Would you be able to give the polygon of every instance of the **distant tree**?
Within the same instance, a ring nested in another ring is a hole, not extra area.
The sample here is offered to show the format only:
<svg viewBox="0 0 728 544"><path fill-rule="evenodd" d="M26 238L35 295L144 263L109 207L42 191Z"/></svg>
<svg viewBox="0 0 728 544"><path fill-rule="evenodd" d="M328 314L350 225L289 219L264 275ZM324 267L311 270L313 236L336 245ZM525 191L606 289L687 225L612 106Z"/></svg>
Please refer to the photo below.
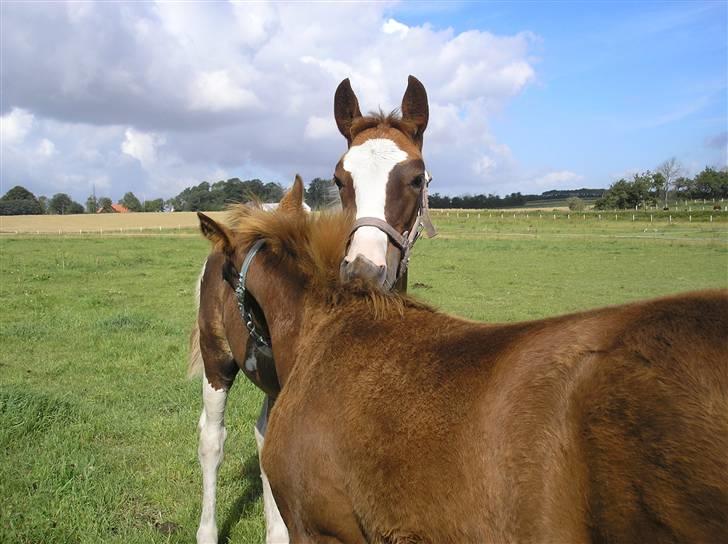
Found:
<svg viewBox="0 0 728 544"><path fill-rule="evenodd" d="M428 197L429 205L431 208L442 209L450 208L450 197L446 195L442 197L438 192L433 194L429 194Z"/></svg>
<svg viewBox="0 0 728 544"><path fill-rule="evenodd" d="M338 193L332 179L314 178L309 184L304 196L305 202L314 210L325 208L330 206L336 202L338 198Z"/></svg>
<svg viewBox="0 0 728 544"><path fill-rule="evenodd" d="M668 194L674 183L680 176L680 175L683 170L682 166L675 157L672 157L665 161L656 168L656 173L661 174L663 179L662 191L664 194L664 207L668 208Z"/></svg>
<svg viewBox="0 0 728 544"><path fill-rule="evenodd" d="M106 197L102 197L98 199L98 206L97 210L100 210L107 213L114 211L112 207L113 202L110 198Z"/></svg>
<svg viewBox="0 0 728 544"><path fill-rule="evenodd" d="M143 212L158 212L163 211L164 207L164 203L163 199L159 198L160 199L148 200L144 201L144 207Z"/></svg>
<svg viewBox="0 0 728 544"><path fill-rule="evenodd" d="M634 175L631 182L623 178L612 184L608 190L594 204L595 209L603 210L606 209L622 209L646 207L648 205L654 205L658 197L660 188L664 186L664 179L661 173L653 173L648 171L643 173Z"/></svg>
<svg viewBox="0 0 728 544"><path fill-rule="evenodd" d="M0 215L38 215L43 213L43 209L38 200L33 193L21 186L15 186L9 190L6 194L0 197Z"/></svg>
<svg viewBox="0 0 728 544"><path fill-rule="evenodd" d="M43 195L38 197L38 201L41 207L43 215L49 213L48 207L49 205L49 198Z"/></svg>
<svg viewBox="0 0 728 544"><path fill-rule="evenodd" d="M728 171L724 170L717 170L707 166L703 171L696 175L693 181L694 185L694 198L724 198L728 197Z"/></svg>
<svg viewBox="0 0 728 544"><path fill-rule="evenodd" d="M571 197L566 200L569 209L573 211L583 211L585 208L585 201L578 197Z"/></svg>
<svg viewBox="0 0 728 544"><path fill-rule="evenodd" d="M87 198L86 205L86 212L89 213L96 213L99 207L97 197L96 199L95 195L91 195Z"/></svg>
<svg viewBox="0 0 728 544"><path fill-rule="evenodd" d="M273 182L269 182L264 185L263 190L263 198L265 202L278 202L282 199L284 192L283 187L279 183Z"/></svg>
<svg viewBox="0 0 728 544"><path fill-rule="evenodd" d="M13 215L38 215L43 214L37 201L27 200L4 200L0 199L0 216Z"/></svg>
<svg viewBox="0 0 728 544"><path fill-rule="evenodd" d="M85 211L84 206L79 203L75 201L72 201L68 211L65 213L70 214L83 214Z"/></svg>
<svg viewBox="0 0 728 544"><path fill-rule="evenodd" d="M131 192L126 192L122 198L119 202L121 204L131 211L134 212L141 212L143 208L141 203L137 197Z"/></svg>
<svg viewBox="0 0 728 544"><path fill-rule="evenodd" d="M178 195L172 199L174 207L176 211L198 211L217 210L221 209L222 203L216 202L210 191L210 184L204 181L196 186L186 188Z"/></svg>
<svg viewBox="0 0 728 544"><path fill-rule="evenodd" d="M50 199L49 204L49 209L50 213L55 214L63 215L71 213L70 212L73 201L70 196L64 193L57 193Z"/></svg>
<svg viewBox="0 0 728 544"><path fill-rule="evenodd" d="M673 189L677 198L689 198L690 194L693 190L694 184L692 179L681 176L674 181L673 185Z"/></svg>
<svg viewBox="0 0 728 544"><path fill-rule="evenodd" d="M4 195L0 199L4 201L17 200L37 200L34 194L28 190L23 187L18 185L12 188Z"/></svg>

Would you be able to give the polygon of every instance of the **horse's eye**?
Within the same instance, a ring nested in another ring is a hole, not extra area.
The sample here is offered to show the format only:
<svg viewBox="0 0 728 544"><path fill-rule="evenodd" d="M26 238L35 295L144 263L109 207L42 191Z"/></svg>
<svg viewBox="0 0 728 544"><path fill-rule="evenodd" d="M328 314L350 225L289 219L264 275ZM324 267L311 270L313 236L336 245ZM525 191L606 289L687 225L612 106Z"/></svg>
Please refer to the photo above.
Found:
<svg viewBox="0 0 728 544"><path fill-rule="evenodd" d="M423 184L425 179L425 174L421 174L417 176L410 182L413 187L417 189L421 188Z"/></svg>
<svg viewBox="0 0 728 544"><path fill-rule="evenodd" d="M343 184L342 183L338 178L339 177L334 176L333 179L334 182L339 190L340 190L343 188Z"/></svg>

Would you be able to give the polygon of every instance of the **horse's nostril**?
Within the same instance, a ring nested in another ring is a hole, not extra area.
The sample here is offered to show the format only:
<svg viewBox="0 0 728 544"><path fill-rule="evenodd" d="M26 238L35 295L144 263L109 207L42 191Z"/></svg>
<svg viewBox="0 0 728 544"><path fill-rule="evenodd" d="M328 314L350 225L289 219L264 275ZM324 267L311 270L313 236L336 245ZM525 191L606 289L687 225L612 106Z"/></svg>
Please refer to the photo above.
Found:
<svg viewBox="0 0 728 544"><path fill-rule="evenodd" d="M359 255L352 261L346 262L346 260L342 261L340 272L342 280L349 281L357 278L367 280L382 285L386 276L386 265L378 266L363 256Z"/></svg>

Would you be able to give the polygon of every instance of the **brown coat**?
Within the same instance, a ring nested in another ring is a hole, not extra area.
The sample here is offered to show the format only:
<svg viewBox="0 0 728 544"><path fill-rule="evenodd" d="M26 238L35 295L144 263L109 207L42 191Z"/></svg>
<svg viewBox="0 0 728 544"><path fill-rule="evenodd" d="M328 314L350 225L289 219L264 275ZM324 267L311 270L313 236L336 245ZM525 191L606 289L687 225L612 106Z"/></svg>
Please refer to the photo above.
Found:
<svg viewBox="0 0 728 544"><path fill-rule="evenodd" d="M336 283L336 269L347 230L346 220L277 216L244 211L234 229L210 234L237 267L254 239L263 237L267 244L251 265L249 287L269 322L276 364L285 366L287 376L270 420L262 461L293 542L720 542L728 531L728 291L699 292L525 323L501 325L480 324L441 314L410 299Z"/></svg>

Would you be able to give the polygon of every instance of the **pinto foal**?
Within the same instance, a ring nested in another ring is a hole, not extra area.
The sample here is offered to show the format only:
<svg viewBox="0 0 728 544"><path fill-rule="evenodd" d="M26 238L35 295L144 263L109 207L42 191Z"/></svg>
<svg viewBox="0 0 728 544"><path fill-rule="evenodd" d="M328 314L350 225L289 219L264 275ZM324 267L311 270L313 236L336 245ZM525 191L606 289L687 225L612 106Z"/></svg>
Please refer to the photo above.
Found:
<svg viewBox="0 0 728 544"><path fill-rule="evenodd" d="M407 257L421 225L433 234L427 213L427 185L429 181L422 155L423 137L429 118L426 90L420 81L410 75L401 106L401 114L362 116L357 99L348 80L343 80L335 92L334 111L336 124L349 145L336 167L335 178L344 210L354 215L361 225L352 231L349 246L342 248L340 273L347 281L362 277L373 278L383 286L406 290ZM214 247L204 265L198 283L198 318L190 338L190 375L203 370L203 411L199 422L200 440L198 453L203 475L203 502L197 539L200 544L217 543L216 511L216 480L225 441L224 413L229 390L240 370L267 395L260 418L254 430L258 449L263 445L268 413L280 391L280 380L269 349L257 347L248 341L248 330L238 314L236 298L223 279L224 256ZM286 531L272 497L265 473L262 471L267 541L279 544L287 541ZM281 212L300 207L304 192L299 183L281 204Z"/></svg>
<svg viewBox="0 0 728 544"><path fill-rule="evenodd" d="M374 290L363 284L343 285L338 281L340 257L351 225L345 217L310 217L300 211L271 213L240 207L228 228L200 214L201 230L236 271L255 242L264 244L250 262L245 287L266 317L282 388L270 420L261 460L292 542L362 543L607 542L723 542L728 534L728 301L728 290L691 293L529 322L500 325L483 324L447 316L409 298Z"/></svg>

